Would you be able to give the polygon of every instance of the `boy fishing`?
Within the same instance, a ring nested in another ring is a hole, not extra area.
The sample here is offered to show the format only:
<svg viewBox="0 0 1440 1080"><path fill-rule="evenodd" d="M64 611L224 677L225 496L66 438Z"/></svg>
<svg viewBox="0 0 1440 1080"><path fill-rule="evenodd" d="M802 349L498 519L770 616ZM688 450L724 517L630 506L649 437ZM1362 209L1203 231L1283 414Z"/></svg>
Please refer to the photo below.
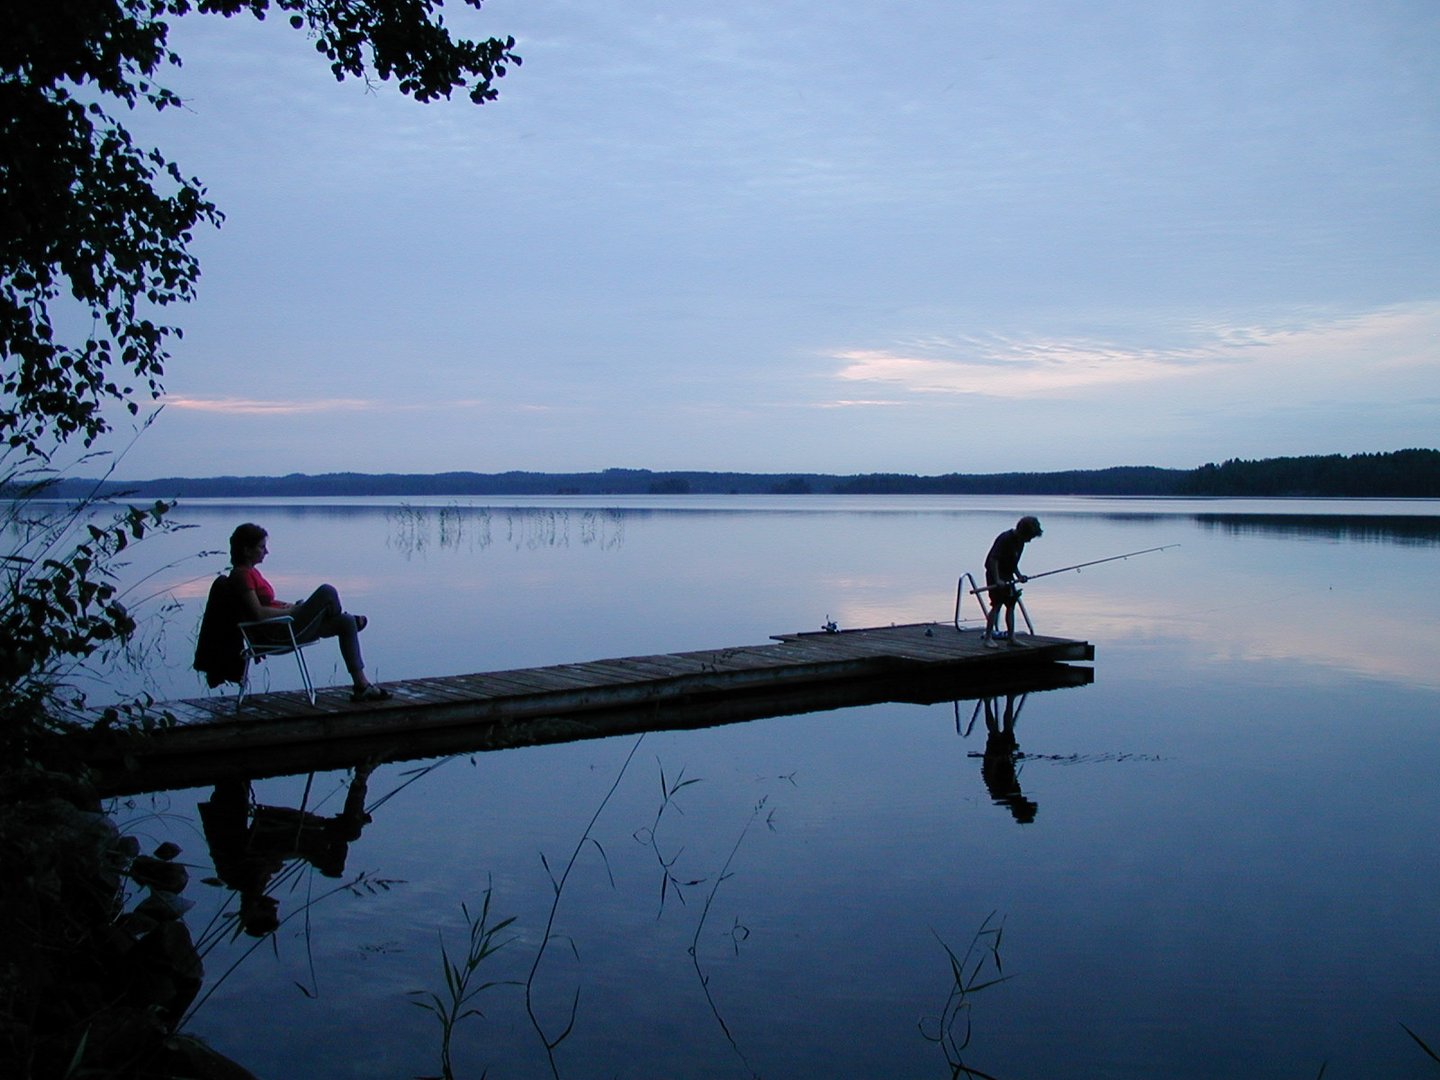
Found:
<svg viewBox="0 0 1440 1080"><path fill-rule="evenodd" d="M983 639L986 647L999 648L995 638L1001 606L1005 609L1008 644L1015 647L1015 608L1019 595L1014 583L1023 583L1028 579L1019 572L1019 562L1027 542L1042 535L1042 529L1037 517L1027 515L1019 519L1015 528L1004 531L996 537L985 559L985 573L990 602L990 607Z"/></svg>

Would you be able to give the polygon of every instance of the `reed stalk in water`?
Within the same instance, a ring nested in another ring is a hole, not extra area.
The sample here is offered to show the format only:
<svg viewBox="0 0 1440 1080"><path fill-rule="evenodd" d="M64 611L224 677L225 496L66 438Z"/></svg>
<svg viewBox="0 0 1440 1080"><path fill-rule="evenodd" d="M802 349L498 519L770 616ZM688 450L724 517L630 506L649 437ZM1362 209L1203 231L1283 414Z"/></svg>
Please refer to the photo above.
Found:
<svg viewBox="0 0 1440 1080"><path fill-rule="evenodd" d="M420 999L411 1003L435 1015L442 1028L440 1059L441 1065L441 1080L453 1080L452 1046L455 1030L460 1021L468 1017L484 1015L472 1003L479 994L497 985L520 985L512 981L494 980L473 984L477 972L486 959L508 944L508 940L497 940L498 936L515 921L515 917L508 917L493 925L489 925L492 890L487 886L479 914L472 916L465 904L460 905L470 932L468 948L463 960L457 961L451 958L442 934L440 940L446 994L444 998L432 991L412 990L409 994Z"/></svg>
<svg viewBox="0 0 1440 1080"><path fill-rule="evenodd" d="M992 1075L966 1065L963 1055L971 1040L973 997L981 991L1008 980L1009 976L1003 974L1000 947L1003 931L1003 920L994 926L995 912L990 912L973 937L962 959L944 941L940 941L950 962L952 984L939 1017L922 1018L919 1027L923 1037L941 1046L953 1080L965 1079L996 1080ZM963 1034L957 1032L957 1027L963 1019Z"/></svg>

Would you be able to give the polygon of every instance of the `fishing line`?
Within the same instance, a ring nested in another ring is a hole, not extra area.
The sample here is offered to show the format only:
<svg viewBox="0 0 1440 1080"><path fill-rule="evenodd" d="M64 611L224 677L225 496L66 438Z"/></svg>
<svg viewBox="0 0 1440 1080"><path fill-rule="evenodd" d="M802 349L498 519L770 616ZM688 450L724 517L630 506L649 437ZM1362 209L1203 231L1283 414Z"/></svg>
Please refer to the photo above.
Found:
<svg viewBox="0 0 1440 1080"><path fill-rule="evenodd" d="M1123 560L1149 553L1162 551L1182 545L1174 543L1088 561L1035 574L1024 576L1024 583L1019 580L978 587L970 590L971 594L987 593L997 588L1009 585L1027 583L1041 578L1072 571L1077 571L1083 568L1113 561Z"/></svg>

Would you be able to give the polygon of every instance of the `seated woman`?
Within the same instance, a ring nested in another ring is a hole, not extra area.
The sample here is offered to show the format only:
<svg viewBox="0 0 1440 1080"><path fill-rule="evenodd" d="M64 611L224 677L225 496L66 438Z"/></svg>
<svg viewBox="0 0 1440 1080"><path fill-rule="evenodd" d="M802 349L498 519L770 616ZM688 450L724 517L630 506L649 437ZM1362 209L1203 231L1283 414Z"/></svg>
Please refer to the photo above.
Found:
<svg viewBox="0 0 1440 1080"><path fill-rule="evenodd" d="M369 681L365 674L358 636L368 622L365 617L346 613L333 586L326 584L319 586L310 597L298 604L277 601L273 589L260 572L258 566L268 554L266 530L253 523L245 523L236 528L230 539L232 576L251 621L290 615L297 641L302 643L325 637L338 637L342 657L353 681L352 701L381 701L392 697L389 691Z"/></svg>

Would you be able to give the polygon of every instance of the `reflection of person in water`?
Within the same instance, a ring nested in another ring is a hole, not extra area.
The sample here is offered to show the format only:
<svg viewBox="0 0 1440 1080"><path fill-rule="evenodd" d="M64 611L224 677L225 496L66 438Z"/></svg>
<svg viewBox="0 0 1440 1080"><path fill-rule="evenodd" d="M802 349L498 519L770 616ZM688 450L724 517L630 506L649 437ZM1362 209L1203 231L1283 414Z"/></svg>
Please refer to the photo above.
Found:
<svg viewBox="0 0 1440 1080"><path fill-rule="evenodd" d="M984 699L987 733L987 739L982 762L982 778L994 804L1008 807L1017 822L1024 824L1034 821L1038 808L1037 804L1022 794L1015 763L1020 754L1014 731L1016 715L1014 694L1006 696L1003 716L997 716L998 698Z"/></svg>
<svg viewBox="0 0 1440 1080"><path fill-rule="evenodd" d="M235 779L218 782L210 799L198 806L217 877L240 895L240 926L251 936L260 937L279 928L278 901L265 893L271 879L289 861L300 857L326 876L336 878L343 874L349 846L371 819L364 809L370 767L356 768L341 813L327 818L301 809L252 805L249 781Z"/></svg>

